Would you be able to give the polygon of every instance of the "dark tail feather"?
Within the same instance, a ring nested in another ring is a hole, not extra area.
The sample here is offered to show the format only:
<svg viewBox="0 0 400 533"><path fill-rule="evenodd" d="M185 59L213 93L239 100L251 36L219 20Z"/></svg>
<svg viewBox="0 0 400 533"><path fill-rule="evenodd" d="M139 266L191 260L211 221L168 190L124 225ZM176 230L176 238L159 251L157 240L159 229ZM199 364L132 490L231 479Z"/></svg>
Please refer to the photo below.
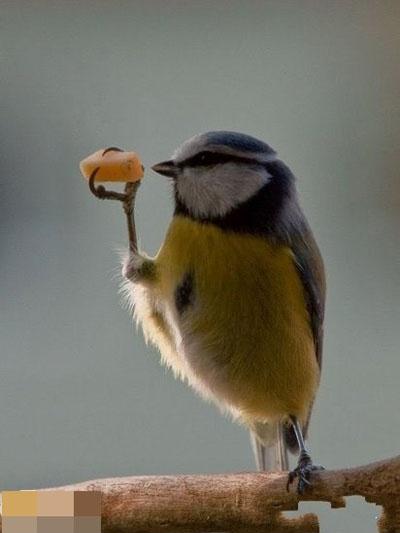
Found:
<svg viewBox="0 0 400 533"><path fill-rule="evenodd" d="M289 421L283 427L283 438L288 450L293 454L299 454L299 447L297 439L294 431L293 426ZM305 423L302 427L302 432L304 440L308 439L307 438L308 429L310 418L311 413L311 409L310 409L308 417Z"/></svg>
<svg viewBox="0 0 400 533"><path fill-rule="evenodd" d="M283 435L285 443L288 449L292 454L296 454L299 452L299 448L297 440L292 424L285 424L283 428Z"/></svg>

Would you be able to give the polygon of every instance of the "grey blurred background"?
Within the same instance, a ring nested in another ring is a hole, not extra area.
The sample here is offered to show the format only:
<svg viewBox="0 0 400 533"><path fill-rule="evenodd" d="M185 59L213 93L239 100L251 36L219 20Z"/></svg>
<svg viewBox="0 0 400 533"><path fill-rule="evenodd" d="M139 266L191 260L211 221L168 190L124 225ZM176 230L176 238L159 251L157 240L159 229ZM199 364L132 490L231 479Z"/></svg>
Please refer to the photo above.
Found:
<svg viewBox="0 0 400 533"><path fill-rule="evenodd" d="M134 474L217 472L254 469L247 434L206 404L159 366L157 352L146 346L121 305L118 290L118 248L125 246L126 232L121 206L92 198L78 170L79 160L99 147L114 145L138 151L147 167L165 157L188 136L211 129L231 129L253 134L272 144L297 175L302 202L325 257L329 284L323 378L311 425L310 444L316 460L330 468L353 465L400 453L399 373L400 317L399 44L400 3L396 1L220 1L6 2L0 4L1 131L0 164L0 290L1 299L0 414L1 431L0 468L2 489L45 487L93 478ZM143 249L154 254L161 243L173 209L167 181L148 170L138 195L136 217ZM325 504L302 506L320 512L323 532L374 531L375 508L355 499L346 511L329 511Z"/></svg>

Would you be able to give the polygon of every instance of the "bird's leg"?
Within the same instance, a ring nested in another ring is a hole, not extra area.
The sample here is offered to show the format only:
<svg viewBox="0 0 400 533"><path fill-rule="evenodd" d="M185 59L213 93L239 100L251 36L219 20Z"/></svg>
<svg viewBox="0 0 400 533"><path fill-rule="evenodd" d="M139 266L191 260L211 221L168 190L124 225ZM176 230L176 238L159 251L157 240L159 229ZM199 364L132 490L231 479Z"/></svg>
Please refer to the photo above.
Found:
<svg viewBox="0 0 400 533"><path fill-rule="evenodd" d="M127 183L125 187L125 197L123 201L123 208L126 215L129 239L129 253L123 264L122 272L124 277L130 281L135 282L147 282L155 280L155 265L153 260L138 251L134 214L134 203L137 189L140 183L141 182L134 182L132 183Z"/></svg>
<svg viewBox="0 0 400 533"><path fill-rule="evenodd" d="M298 478L297 490L299 494L303 494L307 488L311 486L310 478L313 471L323 470L324 468L318 465L314 465L310 455L306 448L301 427L296 417L291 415L290 418L298 443L300 451L297 468L289 472L287 484L287 491L296 478Z"/></svg>
<svg viewBox="0 0 400 533"><path fill-rule="evenodd" d="M129 252L122 265L122 275L131 282L140 282L151 281L155 279L155 265L152 259L145 256L138 252L137 240L134 216L134 209L136 194L141 182L139 181L126 183L124 192L108 190L102 185L95 186L95 179L100 167L94 169L89 179L89 187L91 192L99 199L107 199L116 200L121 202L126 216L129 240ZM116 147L109 147L103 153L103 155L110 151L124 151Z"/></svg>
<svg viewBox="0 0 400 533"><path fill-rule="evenodd" d="M95 186L95 179L100 167L97 167L92 173L89 179L89 187L91 192L99 199L109 199L121 201L126 216L129 239L129 250L134 253L137 252L137 241L134 216L134 206L137 190L140 184L140 181L126 183L124 192L123 193L116 191L108 190L102 185ZM122 152L121 148L113 147L105 149L102 155L104 156L107 152L114 151Z"/></svg>
<svg viewBox="0 0 400 533"><path fill-rule="evenodd" d="M125 192L123 202L123 208L126 215L129 239L129 253L123 264L122 272L124 277L130 281L135 282L149 282L155 280L155 262L144 254L139 253L138 249L134 216L134 207L136 192L140 184L139 182L127 183L125 187Z"/></svg>
<svg viewBox="0 0 400 533"><path fill-rule="evenodd" d="M128 232L129 240L129 247L130 251L134 253L137 252L137 242L136 229L134 215L134 209L136 194L138 188L140 184L140 181L131 183L127 183L125 187L125 197L123 201L123 208L126 216Z"/></svg>

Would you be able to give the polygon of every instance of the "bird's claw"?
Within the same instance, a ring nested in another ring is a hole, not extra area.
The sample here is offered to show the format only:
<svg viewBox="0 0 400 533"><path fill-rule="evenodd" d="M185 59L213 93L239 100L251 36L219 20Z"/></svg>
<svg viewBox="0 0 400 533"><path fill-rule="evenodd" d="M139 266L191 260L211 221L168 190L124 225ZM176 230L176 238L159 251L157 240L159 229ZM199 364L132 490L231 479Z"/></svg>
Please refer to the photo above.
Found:
<svg viewBox="0 0 400 533"><path fill-rule="evenodd" d="M109 147L107 148L103 151L102 156L103 156L107 153L113 151L120 152L122 152L125 151L117 147L112 146L114 147Z"/></svg>
<svg viewBox="0 0 400 533"><path fill-rule="evenodd" d="M102 185L96 186L95 181L96 176L101 167L98 167L94 169L89 178L89 186L90 190L97 198L102 199L109 199L118 200L124 202L127 198L127 193L122 193L115 191L108 190Z"/></svg>
<svg viewBox="0 0 400 533"><path fill-rule="evenodd" d="M290 486L297 477L298 479L297 490L298 494L302 495L312 485L310 479L312 472L324 470L323 466L313 464L311 458L307 457L300 460L298 466L293 470L289 472L287 483L287 491L289 491Z"/></svg>

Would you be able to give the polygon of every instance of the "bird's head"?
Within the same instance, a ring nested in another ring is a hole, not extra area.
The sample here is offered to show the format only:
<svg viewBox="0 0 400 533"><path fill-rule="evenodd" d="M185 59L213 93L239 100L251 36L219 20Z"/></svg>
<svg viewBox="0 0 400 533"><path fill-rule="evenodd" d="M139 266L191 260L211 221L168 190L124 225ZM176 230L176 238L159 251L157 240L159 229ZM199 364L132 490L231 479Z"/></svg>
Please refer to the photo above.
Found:
<svg viewBox="0 0 400 533"><path fill-rule="evenodd" d="M251 136L235 132L223 131L214 131L197 135L187 140L177 149L169 160L156 164L151 168L156 172L173 179L177 201L181 202L192 216L201 218L214 217L222 217L253 196L269 182L271 176L267 169L267 165L277 159L276 152L267 144Z"/></svg>

